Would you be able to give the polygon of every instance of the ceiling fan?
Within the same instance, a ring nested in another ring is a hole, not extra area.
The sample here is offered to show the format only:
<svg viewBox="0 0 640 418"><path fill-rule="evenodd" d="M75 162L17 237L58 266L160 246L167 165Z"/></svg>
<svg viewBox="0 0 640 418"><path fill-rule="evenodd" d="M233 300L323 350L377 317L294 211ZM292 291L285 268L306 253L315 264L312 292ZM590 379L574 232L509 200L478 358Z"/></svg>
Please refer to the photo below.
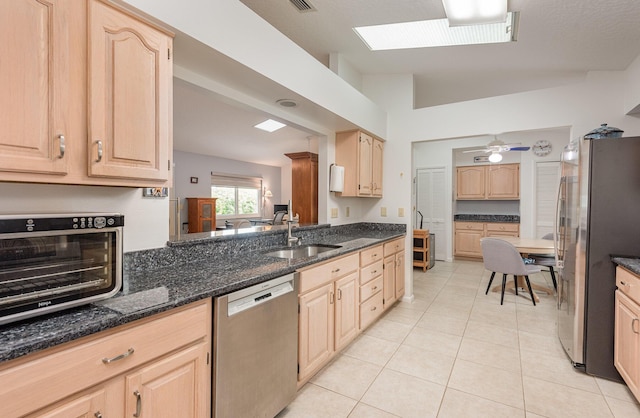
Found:
<svg viewBox="0 0 640 418"><path fill-rule="evenodd" d="M502 141L496 138L487 144L485 148L468 150L462 152L465 153L477 153L481 152L488 153L492 153L489 157L489 161L494 162L498 162L502 160L501 152L514 151L527 151L531 148L528 146L522 146L519 144L506 144Z"/></svg>

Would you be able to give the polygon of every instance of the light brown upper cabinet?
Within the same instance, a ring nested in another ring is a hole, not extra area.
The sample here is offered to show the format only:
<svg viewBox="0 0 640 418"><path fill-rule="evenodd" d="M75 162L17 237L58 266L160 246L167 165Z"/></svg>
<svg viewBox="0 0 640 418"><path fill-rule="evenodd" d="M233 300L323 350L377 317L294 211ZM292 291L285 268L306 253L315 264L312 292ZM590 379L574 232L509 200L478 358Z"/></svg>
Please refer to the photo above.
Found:
<svg viewBox="0 0 640 418"><path fill-rule="evenodd" d="M383 193L382 181L383 177L383 159L384 141L359 130L340 132L336 133L336 164L345 167L343 192L337 194L344 197L382 197Z"/></svg>
<svg viewBox="0 0 640 418"><path fill-rule="evenodd" d="M499 165L473 166L465 166L457 167L456 192L456 198L459 200L516 200L520 198L520 164L503 164Z"/></svg>
<svg viewBox="0 0 640 418"><path fill-rule="evenodd" d="M0 52L12 65L0 78L0 87L5 93L0 100L3 110L1 118L5 128L0 136L0 181L131 186L131 187L160 186L169 184L172 143L172 34L114 5L98 0L81 1L63 0L48 2L33 0L17 0L0 4L0 16L6 20L0 25L0 35L6 40L0 47Z"/></svg>

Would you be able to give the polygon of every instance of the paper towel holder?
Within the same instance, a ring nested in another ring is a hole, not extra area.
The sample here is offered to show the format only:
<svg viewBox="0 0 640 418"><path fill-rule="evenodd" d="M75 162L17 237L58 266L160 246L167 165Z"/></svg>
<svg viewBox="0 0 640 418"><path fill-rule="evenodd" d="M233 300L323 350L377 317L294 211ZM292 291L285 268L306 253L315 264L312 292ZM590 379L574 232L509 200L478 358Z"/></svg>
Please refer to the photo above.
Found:
<svg viewBox="0 0 640 418"><path fill-rule="evenodd" d="M344 167L334 163L330 165L329 174L329 192L343 192L344 188Z"/></svg>

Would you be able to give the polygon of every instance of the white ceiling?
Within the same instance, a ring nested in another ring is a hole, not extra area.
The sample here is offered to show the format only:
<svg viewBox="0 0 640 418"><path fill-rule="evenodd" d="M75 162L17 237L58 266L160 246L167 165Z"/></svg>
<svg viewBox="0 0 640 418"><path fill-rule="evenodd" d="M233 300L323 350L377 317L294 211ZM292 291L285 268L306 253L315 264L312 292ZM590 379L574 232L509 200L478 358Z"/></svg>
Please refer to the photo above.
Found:
<svg viewBox="0 0 640 418"><path fill-rule="evenodd" d="M242 2L318 60L322 65L329 66L329 53L337 53L362 74L412 73L415 81L415 107L423 107L552 87L582 80L589 70L624 70L640 53L640 0L509 0L509 11L520 11L520 24L517 42L506 44L465 46L370 52L351 29L356 26L445 17L441 0L307 0L317 11L301 13L287 0L235 0ZM252 127L267 117L266 113L230 102L183 81L177 79L174 83L174 149L264 164L282 166L289 162L283 153L309 150L309 136L314 134L299 127L287 127L268 135ZM273 86L264 83L250 70L219 59L221 54L202 53L203 46L192 40L186 40L178 34L175 41L176 63L197 72L197 65L210 66L206 59L214 59L216 68L226 71L228 85L241 85L246 77L252 77L252 86L260 86L258 94L271 95ZM278 97L297 98L281 91ZM344 121L334 120L331 124L338 126ZM316 114L321 114L323 109L311 109Z"/></svg>

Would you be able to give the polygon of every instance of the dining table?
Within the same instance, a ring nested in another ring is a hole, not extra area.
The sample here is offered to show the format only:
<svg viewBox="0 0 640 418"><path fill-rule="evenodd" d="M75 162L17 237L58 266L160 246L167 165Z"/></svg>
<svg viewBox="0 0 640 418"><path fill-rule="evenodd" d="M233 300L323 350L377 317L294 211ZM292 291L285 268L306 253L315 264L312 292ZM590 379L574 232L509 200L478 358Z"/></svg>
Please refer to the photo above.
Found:
<svg viewBox="0 0 640 418"><path fill-rule="evenodd" d="M531 238L527 238L507 236L495 236L491 238L501 239L512 244L516 248L523 258L527 258L531 254L549 256L553 257L555 254L554 240ZM553 295L554 289L534 283L531 283L531 287L534 291L533 294L535 302L539 303L539 298L535 292L536 290L547 293L549 295ZM507 289L515 289L516 283L518 287L526 289L526 283L523 276L517 276L516 282L512 281L509 281L506 286ZM490 289L494 292L498 292L501 291L501 285L497 285Z"/></svg>

